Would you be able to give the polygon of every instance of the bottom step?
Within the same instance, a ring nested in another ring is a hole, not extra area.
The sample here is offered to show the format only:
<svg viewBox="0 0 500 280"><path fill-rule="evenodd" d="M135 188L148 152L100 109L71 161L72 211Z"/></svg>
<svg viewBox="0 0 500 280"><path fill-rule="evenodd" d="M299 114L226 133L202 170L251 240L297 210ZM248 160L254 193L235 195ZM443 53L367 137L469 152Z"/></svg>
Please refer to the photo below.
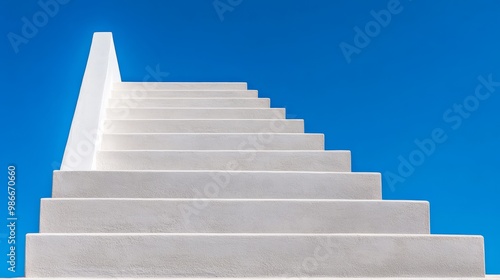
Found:
<svg viewBox="0 0 500 280"><path fill-rule="evenodd" d="M217 278L217 280L500 280L500 276L490 276L486 275L485 277L463 277L459 278L455 277L443 277L435 278L437 277L428 278L430 277L420 278L397 277L385 278L376 277L356 278L334 278L330 277L326 278L319 278L305 277L300 279L286 278L287 277L259 278L254 277L252 278ZM165 277L159 278L131 278L127 277L111 278L79 278L70 278L68 279L81 280L214 280L214 278L163 278ZM6 279L15 279L38 280L53 280L58 278L22 278L0 278L1 280Z"/></svg>
<svg viewBox="0 0 500 280"><path fill-rule="evenodd" d="M27 234L26 251L26 277L194 277L361 277L484 277L484 261L483 238L479 236L419 235L335 234Z"/></svg>

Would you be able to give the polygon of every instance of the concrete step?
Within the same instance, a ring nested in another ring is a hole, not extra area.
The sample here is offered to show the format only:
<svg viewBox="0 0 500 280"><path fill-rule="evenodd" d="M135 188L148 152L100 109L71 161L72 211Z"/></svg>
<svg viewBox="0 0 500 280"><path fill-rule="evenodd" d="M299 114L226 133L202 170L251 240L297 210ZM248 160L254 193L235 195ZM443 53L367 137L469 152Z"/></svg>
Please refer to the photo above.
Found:
<svg viewBox="0 0 500 280"><path fill-rule="evenodd" d="M487 275L484 277L428 277L422 277L418 278L412 277L394 277L386 278L380 277L372 278L374 277L352 278L346 278L328 277L328 280L500 280L500 276L491 276ZM93 278L83 277L85 278L78 277L73 280L151 280L151 278L136 277L134 278L124 278L120 277L116 278L111 278L91 277ZM169 278L156 277L153 279L158 280L213 280L213 278ZM280 277L267 278L263 277L255 277L244 279L247 280L291 280L287 277L284 276ZM30 278L19 277L14 279L41 280L48 280L54 278L42 278L38 277ZM326 280L322 277L320 278L314 277L301 277L302 280ZM241 278L234 278L221 277L216 280L241 280ZM10 280L14 278L0 278L1 279Z"/></svg>
<svg viewBox="0 0 500 280"><path fill-rule="evenodd" d="M350 151L207 151L101 151L96 154L96 169L105 171L116 170L225 170L272 171L312 171L335 172L347 172L351 171L351 160Z"/></svg>
<svg viewBox="0 0 500 280"><path fill-rule="evenodd" d="M270 98L135 98L131 99L123 98L125 99L110 98L108 104L108 108L172 108L185 107L192 108L190 107L207 108L270 108Z"/></svg>
<svg viewBox="0 0 500 280"><path fill-rule="evenodd" d="M256 133L251 134L247 133L202 133L198 134L188 133L168 133L166 134L103 134L101 145L101 150L107 151L112 150L324 150L324 134L284 133L280 134L269 134L265 135Z"/></svg>
<svg viewBox="0 0 500 280"><path fill-rule="evenodd" d="M247 90L247 82L120 82L114 84L113 87L114 90L142 90L146 91L153 90Z"/></svg>
<svg viewBox="0 0 500 280"><path fill-rule="evenodd" d="M266 133L304 133L304 124L303 120L291 120L275 119L273 120L105 120L103 127L103 133L260 133L266 136Z"/></svg>
<svg viewBox="0 0 500 280"><path fill-rule="evenodd" d="M285 119L285 109L279 108L254 109L242 108L238 109L218 108L167 108L169 109L161 108L107 108L107 118L110 119Z"/></svg>
<svg viewBox="0 0 500 280"><path fill-rule="evenodd" d="M483 238L479 236L347 234L130 234L88 234L28 234L26 238L26 277L194 277L298 277L484 277L484 259Z"/></svg>
<svg viewBox="0 0 500 280"><path fill-rule="evenodd" d="M59 198L190 198L267 199L369 199L381 200L381 173L363 173L281 172L223 171L54 171L52 197Z"/></svg>
<svg viewBox="0 0 500 280"><path fill-rule="evenodd" d="M297 199L293 200L259 199L137 199L42 199L41 206L40 233L204 233L387 233L410 234L429 234L429 206L427 202L407 201L345 200L315 200Z"/></svg>
<svg viewBox="0 0 500 280"><path fill-rule="evenodd" d="M112 98L254 98L258 97L258 90L113 90L112 93Z"/></svg>

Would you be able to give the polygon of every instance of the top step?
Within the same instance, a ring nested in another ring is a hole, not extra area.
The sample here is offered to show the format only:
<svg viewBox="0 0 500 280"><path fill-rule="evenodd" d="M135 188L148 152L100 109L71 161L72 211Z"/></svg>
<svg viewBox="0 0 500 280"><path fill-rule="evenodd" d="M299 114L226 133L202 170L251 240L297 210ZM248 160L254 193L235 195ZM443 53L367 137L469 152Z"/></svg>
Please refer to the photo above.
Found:
<svg viewBox="0 0 500 280"><path fill-rule="evenodd" d="M243 82L178 82L122 82L114 84L114 90L141 90L145 91L156 90L247 90L247 83Z"/></svg>

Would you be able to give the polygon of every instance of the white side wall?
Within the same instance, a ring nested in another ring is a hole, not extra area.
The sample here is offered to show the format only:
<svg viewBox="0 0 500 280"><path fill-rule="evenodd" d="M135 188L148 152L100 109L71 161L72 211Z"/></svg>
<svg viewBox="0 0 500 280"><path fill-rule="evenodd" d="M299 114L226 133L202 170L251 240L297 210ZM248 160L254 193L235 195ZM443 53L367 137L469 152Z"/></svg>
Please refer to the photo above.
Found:
<svg viewBox="0 0 500 280"><path fill-rule="evenodd" d="M63 158L61 170L91 170L95 169L95 158L96 152L99 148L101 140L103 119L105 119L106 107L107 102L110 96L113 83L121 81L119 68L112 36L112 33L106 32L94 33L90 52L79 95L79 96Z"/></svg>

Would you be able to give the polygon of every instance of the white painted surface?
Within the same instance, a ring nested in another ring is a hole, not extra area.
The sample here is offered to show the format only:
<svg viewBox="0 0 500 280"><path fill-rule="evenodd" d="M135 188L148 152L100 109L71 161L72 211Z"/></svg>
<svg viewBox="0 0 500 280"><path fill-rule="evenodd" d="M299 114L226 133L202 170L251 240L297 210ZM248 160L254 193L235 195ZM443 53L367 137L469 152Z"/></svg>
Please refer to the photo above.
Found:
<svg viewBox="0 0 500 280"><path fill-rule="evenodd" d="M253 108L249 109L213 108L107 108L107 115L109 119L285 119L285 109L257 109Z"/></svg>
<svg viewBox="0 0 500 280"><path fill-rule="evenodd" d="M145 90L149 91L162 90L247 90L247 82L123 82L119 83L114 83L114 90Z"/></svg>
<svg viewBox="0 0 500 280"><path fill-rule="evenodd" d="M265 137L265 133L304 133L304 124L303 120L216 120L186 120L109 120L105 121L103 131L106 133L263 133Z"/></svg>
<svg viewBox="0 0 500 280"><path fill-rule="evenodd" d="M113 98L181 98L249 98L254 98L258 97L258 90L146 90L118 90L114 89L112 93Z"/></svg>
<svg viewBox="0 0 500 280"><path fill-rule="evenodd" d="M27 235L26 277L216 277L282 277L286 275L293 277L484 277L484 261L483 238L476 236L402 235L360 234L143 234L45 234ZM307 269L302 268L305 261Z"/></svg>
<svg viewBox="0 0 500 280"><path fill-rule="evenodd" d="M267 98L167 98L148 98L126 99L119 99L113 98L109 100L108 106L111 108L157 108L161 107L166 108L192 107L207 108L262 108L270 108L270 100Z"/></svg>
<svg viewBox="0 0 500 280"><path fill-rule="evenodd" d="M53 191L52 196L56 198L159 198L214 198L299 199L381 199L381 173L355 173L347 172L343 173L303 172L288 172L214 171L72 171L55 171L53 175ZM211 194L218 193L215 197Z"/></svg>
<svg viewBox="0 0 500 280"><path fill-rule="evenodd" d="M121 150L242 150L324 150L324 134L306 134L302 133L292 134L272 134L264 135L257 133L176 133L150 134L133 134L103 134L103 138L101 148L104 151Z"/></svg>
<svg viewBox="0 0 500 280"><path fill-rule="evenodd" d="M335 172L347 172L351 171L351 157L349 151L235 151L212 151L200 150L198 151L100 151L97 156L96 161L96 166L97 170L104 170L108 171L113 170L235 170L264 171L312 171Z"/></svg>
<svg viewBox="0 0 500 280"><path fill-rule="evenodd" d="M40 233L118 233L122 232L135 233L293 233L388 233L411 234L430 234L428 202L365 200L317 200L297 199L293 200L273 199L128 199L55 199L42 199L41 208Z"/></svg>
<svg viewBox="0 0 500 280"><path fill-rule="evenodd" d="M95 153L100 147L100 139L102 132L100 128L105 117L106 111L106 106L112 87L113 83L121 80L118 64L113 41L111 33L94 33L90 52L81 87L68 139L61 166L61 170L90 170L94 168L95 158Z"/></svg>
<svg viewBox="0 0 500 280"><path fill-rule="evenodd" d="M392 277L388 278L382 277L371 278L367 277L360 278L328 277L328 280L395 280L485 280L485 277L439 277L440 278L432 277L422 277L418 278L412 277ZM215 278L211 277L184 278L172 277L166 278L162 277L155 277L154 280L212 280ZM276 277L271 278L267 277L245 277L245 280L290 280L290 278ZM93 277L91 278L83 277L79 277L74 280L110 280L110 278ZM146 278L140 277L136 278L120 277L119 280L151 280L151 278ZM324 276L320 278L314 277L304 277L301 279L314 280L325 280ZM242 278L235 278L221 277L216 280L239 280ZM486 275L486 280L500 279L500 276L490 276ZM54 279L50 278L30 277L29 280L41 280ZM25 278L0 278L1 279L27 279Z"/></svg>

